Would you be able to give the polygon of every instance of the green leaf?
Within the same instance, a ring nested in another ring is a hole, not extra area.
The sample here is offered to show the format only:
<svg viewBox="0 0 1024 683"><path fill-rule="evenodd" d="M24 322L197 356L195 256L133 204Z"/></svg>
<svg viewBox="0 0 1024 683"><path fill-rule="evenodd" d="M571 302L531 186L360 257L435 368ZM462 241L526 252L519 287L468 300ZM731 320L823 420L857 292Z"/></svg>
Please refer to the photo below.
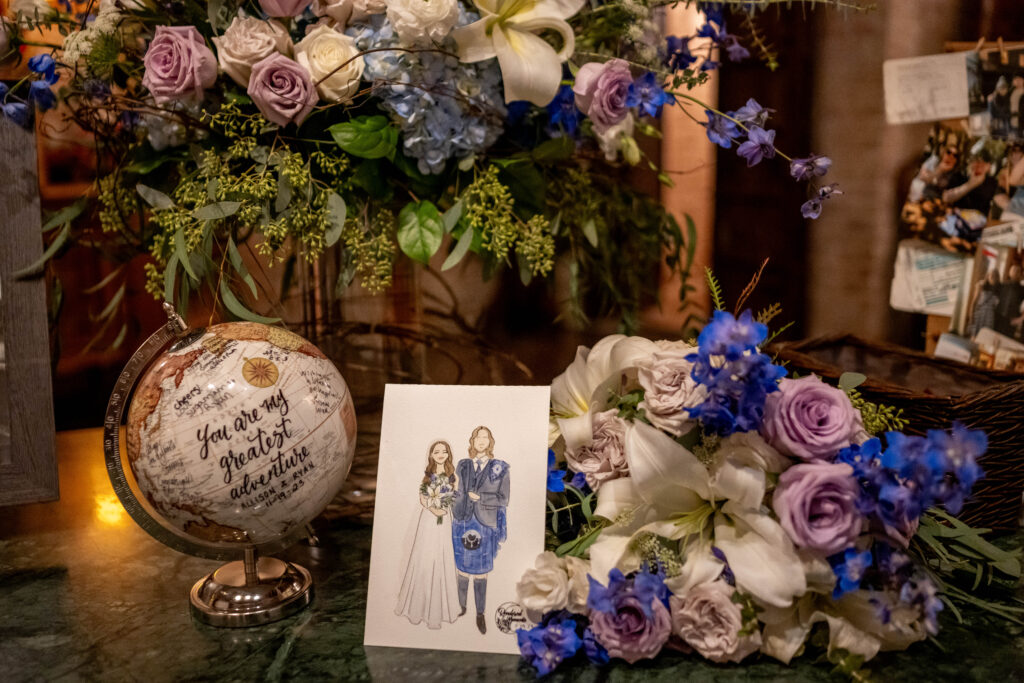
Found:
<svg viewBox="0 0 1024 683"><path fill-rule="evenodd" d="M243 320L266 324L272 324L280 322L280 318L271 318L259 315L251 311L239 302L229 287L226 280L222 279L220 283L220 292L221 298L226 308L235 316Z"/></svg>
<svg viewBox="0 0 1024 683"><path fill-rule="evenodd" d="M262 145L253 148L250 152L250 158L258 163L267 164L269 157L269 147Z"/></svg>
<svg viewBox="0 0 1024 683"><path fill-rule="evenodd" d="M476 160L476 154L472 154L459 160L457 166L460 171L467 172L472 169L474 165Z"/></svg>
<svg viewBox="0 0 1024 683"><path fill-rule="evenodd" d="M435 205L428 201L421 201L408 203L400 212L397 236L400 248L407 256L426 265L439 248L441 244L444 232L443 220Z"/></svg>
<svg viewBox="0 0 1024 683"><path fill-rule="evenodd" d="M450 234L463 215L464 207L464 202L460 199L443 214L443 219L445 232Z"/></svg>
<svg viewBox="0 0 1024 683"><path fill-rule="evenodd" d="M442 272L450 269L460 262L468 251L473 241L474 231L471 226L463 232L456 245L444 262L441 268Z"/></svg>
<svg viewBox="0 0 1024 683"><path fill-rule="evenodd" d="M234 269L242 278L244 282L248 285L254 298L258 298L258 291L254 280L248 271L233 239L229 235L228 242L228 247L229 259Z"/></svg>
<svg viewBox="0 0 1024 683"><path fill-rule="evenodd" d="M325 242L327 247L331 247L339 240L342 233L347 214L347 206L343 198L335 192L329 192L326 205L328 212L327 219L328 227L325 233Z"/></svg>
<svg viewBox="0 0 1024 683"><path fill-rule="evenodd" d="M143 200L153 208L159 210L163 210L175 208L175 204L171 198L165 194L141 183L136 185L136 190Z"/></svg>
<svg viewBox="0 0 1024 683"><path fill-rule="evenodd" d="M203 220L217 220L226 218L236 213L241 203L236 201L222 201L209 204L195 209L192 214L196 219Z"/></svg>
<svg viewBox="0 0 1024 683"><path fill-rule="evenodd" d="M658 181L664 186L668 188L672 188L676 185L674 181L666 172L659 172L657 176Z"/></svg>
<svg viewBox="0 0 1024 683"><path fill-rule="evenodd" d="M851 391L865 382L867 379L866 375L859 373L849 372L845 372L840 376L838 384L839 388L845 392Z"/></svg>
<svg viewBox="0 0 1024 683"><path fill-rule="evenodd" d="M599 240L596 227L596 223L593 218L589 218L583 223L582 228L584 235L590 244L596 249L599 245Z"/></svg>
<svg viewBox="0 0 1024 683"><path fill-rule="evenodd" d="M178 257L175 252L169 259L165 268L164 277L164 301L173 303L174 299L174 291L175 279L178 262Z"/></svg>
<svg viewBox="0 0 1024 683"><path fill-rule="evenodd" d="M391 125L387 117L381 115L357 117L351 121L339 123L329 127L328 130L337 144L346 152L355 156L370 159L386 157L390 159L394 155L398 138L398 130Z"/></svg>
<svg viewBox="0 0 1024 683"><path fill-rule="evenodd" d="M187 251L183 229L179 228L175 234L174 240L175 244L175 254L186 272L193 281L198 282L199 279L191 263L190 256Z"/></svg>
<svg viewBox="0 0 1024 683"><path fill-rule="evenodd" d="M121 274L125 267L123 263L112 271L97 283L81 291L84 294L91 295L103 289L119 275Z"/></svg>
<svg viewBox="0 0 1024 683"><path fill-rule="evenodd" d="M228 0L209 0L207 8L208 18L211 26L215 32L220 32L227 28L231 20L224 15L227 15L228 4ZM234 6L233 2L230 7L233 12Z"/></svg>
<svg viewBox="0 0 1024 683"><path fill-rule="evenodd" d="M87 199L83 197L72 204L61 209L54 213L50 217L42 226L41 231L46 232L60 225L68 223L81 214L87 204Z"/></svg>
<svg viewBox="0 0 1024 683"><path fill-rule="evenodd" d="M65 223L62 229L54 240L39 258L27 267L13 273L14 279L23 279L36 276L41 274L47 261L53 257L65 243L70 233L70 223Z"/></svg>
<svg viewBox="0 0 1024 683"><path fill-rule="evenodd" d="M554 162L566 160L572 157L575 151L575 142L573 138L567 135L564 135L547 140L536 147L532 152L532 158L539 162Z"/></svg>
<svg viewBox="0 0 1024 683"><path fill-rule="evenodd" d="M293 194L293 189L291 184L286 176L282 174L278 174L278 189L275 201L274 208L275 212L280 213L284 211L291 201Z"/></svg>

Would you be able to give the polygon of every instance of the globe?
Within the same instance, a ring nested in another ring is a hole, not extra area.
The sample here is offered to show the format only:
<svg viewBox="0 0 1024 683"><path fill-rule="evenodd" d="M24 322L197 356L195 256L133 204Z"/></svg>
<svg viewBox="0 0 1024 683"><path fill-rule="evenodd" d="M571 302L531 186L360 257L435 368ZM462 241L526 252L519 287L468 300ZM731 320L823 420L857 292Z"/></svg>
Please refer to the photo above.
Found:
<svg viewBox="0 0 1024 683"><path fill-rule="evenodd" d="M311 343L290 331L256 323L223 323L189 333L157 358L140 377L128 411L126 438L127 459L139 490L156 514L174 530L209 545L239 548L270 543L294 533L323 510L339 490L350 468L355 445L356 421L351 393L337 368Z"/></svg>

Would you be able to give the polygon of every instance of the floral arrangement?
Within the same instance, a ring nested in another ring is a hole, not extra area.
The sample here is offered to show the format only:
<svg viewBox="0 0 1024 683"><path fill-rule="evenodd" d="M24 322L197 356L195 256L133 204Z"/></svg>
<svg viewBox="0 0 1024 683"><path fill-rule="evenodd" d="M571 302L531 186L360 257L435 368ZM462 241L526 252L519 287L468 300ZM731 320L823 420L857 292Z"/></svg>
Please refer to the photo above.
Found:
<svg viewBox="0 0 1024 683"><path fill-rule="evenodd" d="M585 321L588 311L617 314L629 330L640 305L657 292L652 273L664 262L685 278L693 258L694 226L684 232L658 201L623 182L633 167L645 169L669 186L673 175L645 155L639 140L659 137L658 118L667 106L681 107L723 148L733 148L751 165L777 157L788 161L790 174L810 188L803 215L816 217L836 186L816 186L832 162L818 154L795 160L777 150L769 110L752 100L735 111L718 111L689 93L725 62L744 60L756 53L773 67L778 63L757 26L758 13L774 1L696 3L705 20L693 36L659 36L658 23L669 0L253 0L102 0L51 10L41 0L17 10L2 32L12 52L29 43L16 29L57 28L64 42L30 64L34 75L3 94L3 115L26 124L32 102L42 110L53 106L56 75L64 74L57 92L70 120L93 134L98 154L96 200L83 199L48 220L52 254L73 241L101 247L116 260L148 252L148 288L157 298L185 302L206 284L212 297L239 318L267 321L250 310L259 293L240 250L244 243L271 265L316 259L330 248L341 251L336 290L341 293L356 282L373 293L388 288L399 257L426 264L443 252L443 271L473 253L483 260L485 277L509 266L526 282L551 275L557 259L567 263L574 318Z"/></svg>
<svg viewBox="0 0 1024 683"><path fill-rule="evenodd" d="M982 473L977 461L986 451L986 435L954 423L952 430L907 436L901 415L858 396L853 375L843 376L844 388L832 387L813 375L793 379L762 350L771 309L759 316L717 310L694 344L613 335L579 351L573 363L552 384L552 450L549 454L550 547L517 584L518 598L535 626L517 632L522 655L542 676L578 654L600 665L615 657L633 663L671 648L719 662L739 662L759 652L786 663L804 650L813 631L827 629L828 658L849 674L880 651L900 649L937 633L943 602L967 595L942 577L952 555L938 541L956 536L973 558L988 557L1014 583L1020 576L1020 560L986 542L954 518ZM992 565L977 568L978 580Z"/></svg>
<svg viewBox="0 0 1024 683"><path fill-rule="evenodd" d="M420 487L420 493L425 499L426 507L438 510L448 510L453 506L455 497L455 492L448 477L443 477L436 474L431 474L429 482L423 482ZM442 517L438 516L436 522L438 525L442 524Z"/></svg>

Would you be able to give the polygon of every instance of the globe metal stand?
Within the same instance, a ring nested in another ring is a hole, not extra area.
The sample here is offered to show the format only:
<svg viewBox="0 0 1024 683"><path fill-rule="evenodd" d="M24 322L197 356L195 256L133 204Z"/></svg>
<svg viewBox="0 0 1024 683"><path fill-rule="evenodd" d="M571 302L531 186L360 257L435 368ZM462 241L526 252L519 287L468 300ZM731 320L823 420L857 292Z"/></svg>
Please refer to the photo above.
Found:
<svg viewBox="0 0 1024 683"><path fill-rule="evenodd" d="M164 303L169 321L145 341L129 360L115 384L104 419L104 450L107 470L114 490L125 509L137 524L158 541L180 552L209 559L222 560L237 558L240 550L245 551L243 560L229 562L195 584L190 592L191 613L196 620L217 627L243 627L265 624L290 616L310 604L313 596L312 577L306 569L298 565L260 554L277 552L288 547L306 533L308 527L299 526L294 532L260 545L241 548L229 548L186 535L170 527L148 509L145 498L128 478L120 447L120 430L131 394L139 378L153 360L165 349L191 343L203 331L189 329L170 303Z"/></svg>
<svg viewBox="0 0 1024 683"><path fill-rule="evenodd" d="M313 592L311 575L304 567L274 558L258 557L254 548L246 548L244 560L227 563L195 584L190 592L191 614L199 621L216 627L239 627L259 625L282 619L295 613L311 603Z"/></svg>

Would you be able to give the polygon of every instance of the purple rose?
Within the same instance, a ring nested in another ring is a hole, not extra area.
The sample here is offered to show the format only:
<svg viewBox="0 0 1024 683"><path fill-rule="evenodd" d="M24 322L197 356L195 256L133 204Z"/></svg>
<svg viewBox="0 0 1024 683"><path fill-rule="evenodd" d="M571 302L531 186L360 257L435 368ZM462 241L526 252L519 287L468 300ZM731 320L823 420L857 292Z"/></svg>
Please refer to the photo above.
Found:
<svg viewBox="0 0 1024 683"><path fill-rule="evenodd" d="M850 547L863 528L863 519L856 506L860 490L851 466L844 463L804 463L795 465L781 474L771 502L781 525L795 545L818 551L828 556Z"/></svg>
<svg viewBox="0 0 1024 683"><path fill-rule="evenodd" d="M590 628L596 639L607 651L609 656L622 658L631 664L641 659L656 657L671 633L671 619L668 610L661 601L647 599L651 605L645 611L643 600L632 592L619 592L612 600L612 608L608 613L591 609L590 614Z"/></svg>
<svg viewBox="0 0 1024 683"><path fill-rule="evenodd" d="M760 631L754 628L750 634L739 635L744 628L744 621L740 605L731 599L736 590L722 579L693 586L684 596L670 596L670 604L673 633L704 657L716 662L739 662L760 647L762 641Z"/></svg>
<svg viewBox="0 0 1024 683"><path fill-rule="evenodd" d="M217 59L196 29L191 26L158 26L144 57L145 70L142 83L150 92L158 104L187 99L199 100L205 89L212 86L217 76Z"/></svg>
<svg viewBox="0 0 1024 683"><path fill-rule="evenodd" d="M612 59L604 63L591 62L583 65L578 71L573 89L576 96L576 105L585 115L589 116L598 130L606 129L624 120L629 110L627 103L629 89L633 82L628 63L620 59Z"/></svg>
<svg viewBox="0 0 1024 683"><path fill-rule="evenodd" d="M283 127L292 122L299 126L309 114L318 100L317 92L307 71L295 61L279 53L275 53L258 62L253 67L247 91L251 98L266 119Z"/></svg>
<svg viewBox="0 0 1024 683"><path fill-rule="evenodd" d="M310 0L259 0L260 6L267 15L273 17L297 17L303 14L306 7L310 4Z"/></svg>
<svg viewBox="0 0 1024 683"><path fill-rule="evenodd" d="M845 392L824 383L816 376L812 375L798 379L782 379L778 391L768 395L765 405L762 434L769 443L782 453L808 461L821 460L832 461L841 449L849 446L863 428L860 412L854 408Z"/></svg>
<svg viewBox="0 0 1024 683"><path fill-rule="evenodd" d="M575 449L566 448L565 455L569 467L575 472L583 472L589 486L596 491L605 481L629 475L628 463L626 459L624 442L627 423L618 416L618 409L612 409L594 414L592 420L593 435L590 443Z"/></svg>

